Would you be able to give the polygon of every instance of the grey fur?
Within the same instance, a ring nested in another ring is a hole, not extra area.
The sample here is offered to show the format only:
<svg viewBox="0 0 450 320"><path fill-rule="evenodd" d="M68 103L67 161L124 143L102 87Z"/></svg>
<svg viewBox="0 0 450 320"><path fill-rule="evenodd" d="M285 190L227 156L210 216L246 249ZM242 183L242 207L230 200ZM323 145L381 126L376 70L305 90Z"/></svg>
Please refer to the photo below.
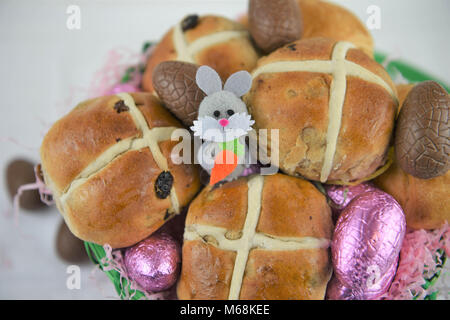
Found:
<svg viewBox="0 0 450 320"><path fill-rule="evenodd" d="M207 116L220 119L225 118L229 119L230 115L226 112L231 109L234 113L248 113L247 107L244 102L233 93L226 91L221 91L215 93L211 95L206 96L199 106L199 110L198 114L199 118ZM215 111L220 111L220 117L215 117Z"/></svg>
<svg viewBox="0 0 450 320"><path fill-rule="evenodd" d="M233 92L237 97L241 97L245 94L251 89L252 83L252 76L246 71L240 71L231 75L227 80L224 86L224 90L226 91Z"/></svg>
<svg viewBox="0 0 450 320"><path fill-rule="evenodd" d="M223 180L229 181L234 180L240 176L244 169L254 162L245 143L245 137L250 129L254 121L249 117L246 104L239 98L250 90L252 82L252 77L248 72L244 71L237 72L230 76L226 82L223 91L220 77L215 70L207 66L201 66L198 70L196 76L196 81L199 88L207 94L199 106L198 119L191 128L196 136L202 136L202 130L215 130L211 132L220 134L218 139L214 138L205 138L206 142L201 145L197 154L198 161L203 168L210 173L214 165L214 160L217 154L220 150L219 143L224 141L219 139L227 139L225 134L226 130L238 133L233 137L238 137L245 148L244 155L238 158L238 165L233 172ZM229 129L226 129L219 124L220 119L229 119Z"/></svg>
<svg viewBox="0 0 450 320"><path fill-rule="evenodd" d="M222 90L222 82L220 77L217 72L213 69L207 66L202 66L197 70L196 77L196 82L198 86L203 92L209 96L213 94Z"/></svg>

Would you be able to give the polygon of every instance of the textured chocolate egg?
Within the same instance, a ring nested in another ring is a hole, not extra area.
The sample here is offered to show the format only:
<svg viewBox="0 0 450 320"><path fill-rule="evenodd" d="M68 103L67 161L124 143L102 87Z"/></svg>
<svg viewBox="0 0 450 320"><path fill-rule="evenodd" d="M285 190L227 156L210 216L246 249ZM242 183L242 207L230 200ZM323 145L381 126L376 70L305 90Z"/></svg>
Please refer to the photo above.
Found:
<svg viewBox="0 0 450 320"><path fill-rule="evenodd" d="M450 97L444 88L434 81L426 81L415 86L409 93L405 100L399 115L395 136L395 147L396 157L401 168L406 172L418 178L425 179L430 179L445 174L450 167L450 132L449 115Z"/></svg>
<svg viewBox="0 0 450 320"><path fill-rule="evenodd" d="M178 61L167 61L159 64L154 71L152 81L156 92L166 107L181 121L187 126L191 126L193 121L197 119L199 106L205 95L196 84L196 73L199 66L194 64Z"/></svg>
<svg viewBox="0 0 450 320"><path fill-rule="evenodd" d="M37 180L36 179L34 169L34 165L30 162L26 160L22 159L15 159L9 163L6 169L6 182L8 191L12 199L17 193L20 186L28 184L33 183ZM20 196L19 204L21 208L28 210L35 210L40 209L45 207L45 204L41 201L39 193L37 190L25 190Z"/></svg>
<svg viewBox="0 0 450 320"><path fill-rule="evenodd" d="M302 26L300 9L296 0L249 0L249 26L250 32L257 46L267 54L282 46L299 39L302 32Z"/></svg>

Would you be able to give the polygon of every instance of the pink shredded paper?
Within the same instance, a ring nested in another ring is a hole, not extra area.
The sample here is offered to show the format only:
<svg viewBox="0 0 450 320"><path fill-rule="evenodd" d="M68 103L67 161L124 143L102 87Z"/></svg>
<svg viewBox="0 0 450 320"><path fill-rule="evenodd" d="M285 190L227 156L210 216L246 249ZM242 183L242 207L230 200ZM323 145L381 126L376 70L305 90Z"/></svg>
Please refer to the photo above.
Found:
<svg viewBox="0 0 450 320"><path fill-rule="evenodd" d="M109 94L110 91L113 86L119 84L126 70L131 66L135 66L136 70L132 74L129 84L138 87L141 81L141 74L138 69L140 64L145 64L147 57L152 51L154 46L150 46L146 53L143 54L134 52L125 48L118 48L108 51L103 67L95 73L89 87L88 95L90 98L102 96Z"/></svg>
<svg viewBox="0 0 450 320"><path fill-rule="evenodd" d="M19 203L20 197L24 191L33 190L38 190L40 197L41 201L45 204L49 206L53 205L54 203L51 190L47 188L47 187L40 177L38 165L34 167L35 178L35 182L33 183L22 185L18 188L17 192L13 200L13 207L16 224L18 223L18 219L20 207Z"/></svg>
<svg viewBox="0 0 450 320"><path fill-rule="evenodd" d="M402 300L423 299L429 292L421 286L425 284L425 278L429 278L439 271L438 266L442 263L438 249L444 250L447 257L449 257L450 251L450 227L447 223L439 229L431 231L421 230L409 230L406 235L403 244L400 254L400 259L398 269L395 277L388 292L380 298L388 300Z"/></svg>

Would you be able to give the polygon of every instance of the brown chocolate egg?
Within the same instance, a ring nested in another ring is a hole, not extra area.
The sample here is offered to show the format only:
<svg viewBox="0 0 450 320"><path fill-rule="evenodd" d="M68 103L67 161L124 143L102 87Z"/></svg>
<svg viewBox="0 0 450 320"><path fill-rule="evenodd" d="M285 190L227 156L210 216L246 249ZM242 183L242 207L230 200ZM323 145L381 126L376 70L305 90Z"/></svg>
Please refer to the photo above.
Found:
<svg viewBox="0 0 450 320"><path fill-rule="evenodd" d="M83 262L88 261L88 257L86 251L83 241L74 236L67 226L64 221L61 221L55 241L56 251L59 257L65 261L71 263L79 263Z"/></svg>
<svg viewBox="0 0 450 320"><path fill-rule="evenodd" d="M450 167L450 132L449 115L450 97L444 88L434 81L426 81L415 86L409 93L405 100L399 115L395 135L395 147L396 157L401 168L406 172L420 179L430 179L445 174Z"/></svg>
<svg viewBox="0 0 450 320"><path fill-rule="evenodd" d="M302 32L302 24L299 4L294 0L249 0L249 26L250 32L257 46L267 54L289 43L299 39Z"/></svg>
<svg viewBox="0 0 450 320"><path fill-rule="evenodd" d="M166 107L181 121L187 126L191 126L193 122L197 118L199 106L205 95L196 84L196 73L199 66L195 64L178 61L167 61L159 64L155 69L152 81L156 92Z"/></svg>
<svg viewBox="0 0 450 320"><path fill-rule="evenodd" d="M34 167L33 163L23 159L15 159L8 164L6 171L6 182L8 191L12 199L17 193L20 186L27 184L34 183L36 179L35 176ZM26 190L21 194L19 202L20 207L27 210L35 210L40 209L45 207L46 205L41 201L39 193L37 190Z"/></svg>

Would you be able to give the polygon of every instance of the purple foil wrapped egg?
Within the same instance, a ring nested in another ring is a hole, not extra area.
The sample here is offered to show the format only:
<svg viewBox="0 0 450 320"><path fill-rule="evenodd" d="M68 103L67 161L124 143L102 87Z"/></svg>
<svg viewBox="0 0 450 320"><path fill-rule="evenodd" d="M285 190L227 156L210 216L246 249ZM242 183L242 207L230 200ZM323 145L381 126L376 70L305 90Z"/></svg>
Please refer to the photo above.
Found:
<svg viewBox="0 0 450 320"><path fill-rule="evenodd" d="M398 257L396 261L384 275L379 274L376 267L369 270L372 272L367 282L368 286L365 290L351 289L344 286L334 275L327 287L326 300L374 300L380 297L387 292L396 274L398 263Z"/></svg>
<svg viewBox="0 0 450 320"><path fill-rule="evenodd" d="M129 83L121 83L112 87L108 94L113 95L121 93L126 93L139 92L140 90L135 86Z"/></svg>
<svg viewBox="0 0 450 320"><path fill-rule="evenodd" d="M399 204L389 195L381 191L375 190L360 195L353 199L342 212L337 222L331 248L334 271L337 278L344 287L361 292L374 291L374 296L381 292L383 288L374 286L373 279L379 279L387 275L397 261L405 233L406 223L403 211Z"/></svg>
<svg viewBox="0 0 450 320"><path fill-rule="evenodd" d="M371 191L378 190L373 184L369 182L365 182L355 186L326 185L324 186L326 190L328 196L334 203L331 205L334 221L336 221L342 211L355 197L367 192Z"/></svg>
<svg viewBox="0 0 450 320"><path fill-rule="evenodd" d="M346 287L345 287L334 275L328 284L326 294L326 300L362 300L362 298L357 292Z"/></svg>
<svg viewBox="0 0 450 320"><path fill-rule="evenodd" d="M242 177L249 176L255 174L259 174L261 171L261 166L258 164L252 164L248 166L250 167L244 169L241 175Z"/></svg>
<svg viewBox="0 0 450 320"><path fill-rule="evenodd" d="M129 276L132 280L136 281L143 289L149 292L159 292L170 288L177 280L179 274L181 261L179 244L175 241L173 237L165 233L157 233L142 241L132 247L126 249L124 258L124 262Z"/></svg>

